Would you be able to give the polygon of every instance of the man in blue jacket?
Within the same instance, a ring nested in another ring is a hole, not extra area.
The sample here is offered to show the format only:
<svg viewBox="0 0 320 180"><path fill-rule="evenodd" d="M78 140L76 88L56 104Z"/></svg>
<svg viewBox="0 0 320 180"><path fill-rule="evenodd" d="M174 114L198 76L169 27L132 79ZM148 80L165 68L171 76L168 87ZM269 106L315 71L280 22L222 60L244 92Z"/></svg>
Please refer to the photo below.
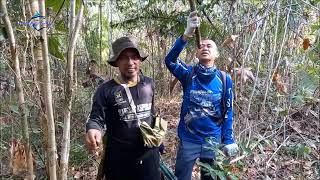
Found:
<svg viewBox="0 0 320 180"><path fill-rule="evenodd" d="M220 71L215 67L215 60L219 55L216 44L211 39L205 39L201 41L201 48L197 50L196 56L200 62L194 66L189 66L179 59L179 55L186 45L189 38L193 36L195 30L200 24L200 20L195 11L188 16L187 26L185 30L184 35L178 38L170 51L165 58L166 65L169 70L181 83L183 87L183 101L180 114L180 121L178 127L178 135L180 139L176 161L175 174L179 180L191 180L193 166L197 158L200 158L200 161L206 163L212 163L215 156L214 152L208 148L222 143L225 145L223 150L227 155L232 156L236 155L238 151L238 147L233 138L233 132L232 127L233 121L232 98L232 80L229 74L226 77L226 95L225 100L226 112L223 118L222 105L223 84ZM205 172L201 171L201 179L206 180L213 179L209 176L205 176Z"/></svg>

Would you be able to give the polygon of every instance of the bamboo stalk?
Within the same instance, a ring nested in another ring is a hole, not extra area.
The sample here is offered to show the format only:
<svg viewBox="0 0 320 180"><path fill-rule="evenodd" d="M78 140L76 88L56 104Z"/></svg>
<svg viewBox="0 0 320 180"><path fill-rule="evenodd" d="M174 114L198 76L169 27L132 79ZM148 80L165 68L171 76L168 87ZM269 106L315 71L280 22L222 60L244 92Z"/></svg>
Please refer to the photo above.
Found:
<svg viewBox="0 0 320 180"><path fill-rule="evenodd" d="M52 93L51 82L51 76L49 56L48 45L47 30L46 23L46 19L42 18L40 22L40 29L41 27L40 33L41 37L40 42L42 50L43 66L43 93L44 91L43 97L46 113L48 132L48 147L47 152L49 164L49 172L50 180L56 180L57 178L57 151L55 135L55 125L53 111ZM45 2L44 0L38 0L40 13L43 16L47 15L46 14ZM35 1L32 2L35 3Z"/></svg>
<svg viewBox="0 0 320 180"><path fill-rule="evenodd" d="M20 112L22 128L24 143L26 151L26 159L28 174L27 179L31 179L30 180L34 178L33 169L33 160L29 134L29 127L27 115L26 110L25 100L21 75L19 59L17 54L18 50L12 26L8 13L6 5L6 0L1 0L0 3L0 10L2 15L2 19L4 23L6 31L8 35L12 60L13 64L10 64L10 66L14 66L14 70L15 74L14 78L16 87L16 93L17 93Z"/></svg>
<svg viewBox="0 0 320 180"><path fill-rule="evenodd" d="M74 31L69 31L69 36L71 37L69 43L68 50L67 65L66 70L67 72L65 80L65 100L64 123L63 134L62 147L61 156L60 167L61 165L60 172L60 179L66 180L68 177L68 165L70 146L70 120L71 116L72 102L74 94L74 87L73 74L74 68L73 70L74 60L74 52L76 43L82 23L82 19L83 15L84 7L83 3L81 1L80 7L77 18L76 23L74 27ZM70 3L75 5L76 0L74 0Z"/></svg>

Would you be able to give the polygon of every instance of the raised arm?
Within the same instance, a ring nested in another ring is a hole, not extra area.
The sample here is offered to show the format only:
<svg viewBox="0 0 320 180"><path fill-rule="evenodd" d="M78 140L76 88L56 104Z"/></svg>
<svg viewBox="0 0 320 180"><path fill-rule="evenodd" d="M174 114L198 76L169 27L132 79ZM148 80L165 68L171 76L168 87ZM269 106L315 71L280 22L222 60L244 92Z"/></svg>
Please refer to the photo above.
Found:
<svg viewBox="0 0 320 180"><path fill-rule="evenodd" d="M165 58L165 63L170 72L181 82L185 81L186 78L188 73L188 67L182 60L178 58L180 54L185 47L187 43L187 40L182 37L179 37L176 41L171 49Z"/></svg>
<svg viewBox="0 0 320 180"><path fill-rule="evenodd" d="M180 54L185 47L187 43L188 39L192 37L194 33L196 28L200 26L200 18L197 16L195 11L191 12L188 18L187 22L187 26L183 35L177 39L175 43L167 55L165 59L165 63L170 72L183 84L184 84L188 76L188 75L191 71L191 67L188 67L183 61L178 58Z"/></svg>

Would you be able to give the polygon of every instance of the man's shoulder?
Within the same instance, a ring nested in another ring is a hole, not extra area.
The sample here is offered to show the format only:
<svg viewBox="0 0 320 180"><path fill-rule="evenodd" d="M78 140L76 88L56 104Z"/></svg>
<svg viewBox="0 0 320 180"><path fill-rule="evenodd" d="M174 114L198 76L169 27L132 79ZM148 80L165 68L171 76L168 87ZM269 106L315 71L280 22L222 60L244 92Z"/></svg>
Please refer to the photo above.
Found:
<svg viewBox="0 0 320 180"><path fill-rule="evenodd" d="M154 83L154 79L150 77L143 75L143 82L148 83Z"/></svg>
<svg viewBox="0 0 320 180"><path fill-rule="evenodd" d="M109 79L111 80L106 80L102 83L101 83L100 87L103 86L104 87L109 86L113 86L117 83L113 80L115 79Z"/></svg>
<svg viewBox="0 0 320 180"><path fill-rule="evenodd" d="M113 80L115 79L110 79L112 80L107 80L103 82L98 86L97 91L103 91L113 89L111 88L117 85L117 83Z"/></svg>

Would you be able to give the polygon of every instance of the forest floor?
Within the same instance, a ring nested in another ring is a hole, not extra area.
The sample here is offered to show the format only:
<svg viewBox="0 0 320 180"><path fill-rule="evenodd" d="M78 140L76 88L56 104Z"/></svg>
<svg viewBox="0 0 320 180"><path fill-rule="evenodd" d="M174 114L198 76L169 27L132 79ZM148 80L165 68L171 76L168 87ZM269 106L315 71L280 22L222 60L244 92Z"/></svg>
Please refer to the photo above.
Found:
<svg viewBox="0 0 320 180"><path fill-rule="evenodd" d="M320 179L320 124L318 116L319 110L319 104L315 106L306 105L292 110L286 120L286 129L279 127L279 123L274 123L274 127L270 127L272 133L265 133L269 127L263 126L257 126L252 135L249 146L257 142L256 139L264 139L256 147L251 149L251 153L246 153L242 147L239 155L240 159L229 168L229 173L239 176L239 179L307 179L313 180ZM99 158L87 154L83 140L84 134L83 127L83 123L76 123L78 124L74 130L73 141L71 145L70 164L70 168L69 172L71 179L94 179L97 173ZM174 167L178 143L177 128L181 103L181 98L176 98L162 98L157 100L156 104L157 110L161 110L162 117L168 121L168 131L164 141L165 151L161 158L173 171ZM1 174L10 174L10 155L8 150L6 153L1 155ZM37 179L45 179L45 168L37 166L36 171ZM200 169L197 163L193 172L193 180L200 180ZM15 179L8 175L0 177L0 179ZM239 132L235 131L235 136L238 141ZM77 119L82 119L87 115L83 114ZM239 126L236 118L235 125ZM76 146L73 142L77 142ZM243 143L237 141L239 144Z"/></svg>
<svg viewBox="0 0 320 180"><path fill-rule="evenodd" d="M265 139L267 143L262 143L248 155L244 155L245 153L242 149L239 155L242 159L238 160L241 165L240 167L235 165L231 167L231 173L237 175L242 179L320 179L320 136L319 107L318 103L317 107L307 106L302 107L293 110L287 120L286 138L285 140L281 131ZM166 153L161 157L173 170L174 167L176 152L178 141L176 130L178 125L181 100L177 99L161 99L158 103L158 105L161 109L161 113L165 119L167 119L169 123L169 128L166 139L164 143L166 148ZM200 179L200 170L199 165L196 164L193 173L193 180L197 180ZM266 127L261 127L255 130L262 133L258 133L257 136L262 136L263 132ZM236 136L240 132L235 132Z"/></svg>
<svg viewBox="0 0 320 180"><path fill-rule="evenodd" d="M317 113L307 106L293 111L288 119L286 133L286 140L283 136L283 133L279 130L271 136L264 138L264 143L262 143L252 150L252 153L246 155L242 149L239 155L241 157L231 167L230 173L239 176L239 179L294 179L308 179L313 180L320 179L320 161L319 163L320 153L319 149L320 145L320 123L318 118L316 117ZM174 169L175 160L178 142L177 131L177 127L179 120L179 115L181 102L180 98L163 98L157 101L158 111L160 108L162 117L168 121L168 132L164 141L165 151L161 158L173 171ZM87 171L88 172L74 171L74 177L78 179L92 179L96 172L95 167L86 167ZM200 180L200 168L198 164L195 165L192 180ZM255 131L262 133L266 127L261 127ZM263 136L259 134L256 136Z"/></svg>

